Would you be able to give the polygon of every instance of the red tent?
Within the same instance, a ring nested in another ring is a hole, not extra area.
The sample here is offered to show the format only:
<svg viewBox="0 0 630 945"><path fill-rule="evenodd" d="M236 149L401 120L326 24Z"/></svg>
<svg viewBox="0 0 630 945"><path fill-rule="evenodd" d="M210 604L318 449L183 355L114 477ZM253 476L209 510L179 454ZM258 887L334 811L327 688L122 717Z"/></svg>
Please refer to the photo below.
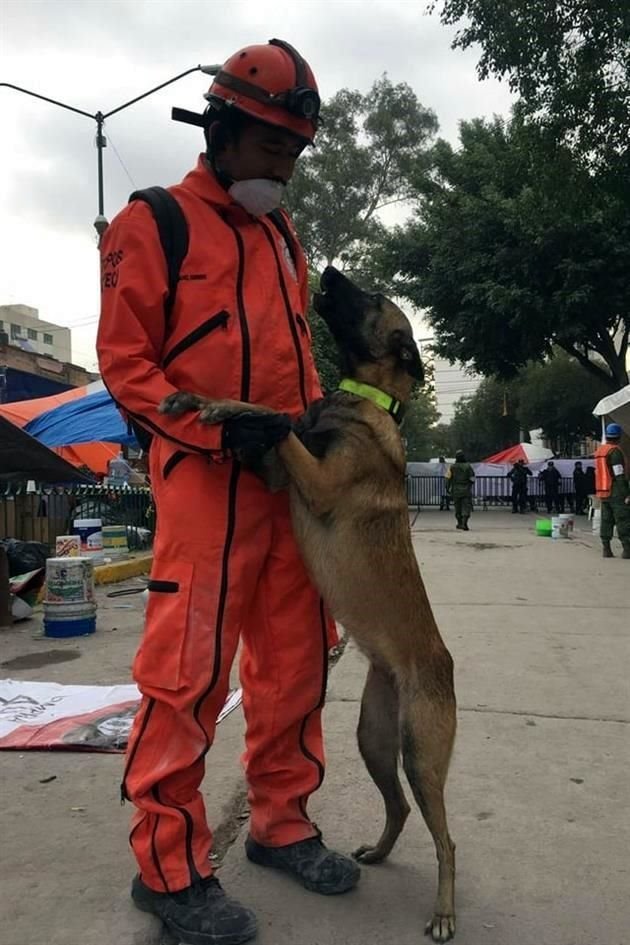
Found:
<svg viewBox="0 0 630 945"><path fill-rule="evenodd" d="M553 451L534 444L526 443L520 443L499 452L483 460L484 463L491 464L513 464L522 459L527 463L542 461L553 457Z"/></svg>

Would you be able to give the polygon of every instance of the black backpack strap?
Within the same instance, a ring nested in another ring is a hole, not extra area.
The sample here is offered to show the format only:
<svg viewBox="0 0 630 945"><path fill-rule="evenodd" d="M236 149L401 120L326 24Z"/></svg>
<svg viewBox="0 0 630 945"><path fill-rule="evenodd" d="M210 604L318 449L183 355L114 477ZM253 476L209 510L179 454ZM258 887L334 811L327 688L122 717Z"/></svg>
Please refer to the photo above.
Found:
<svg viewBox="0 0 630 945"><path fill-rule="evenodd" d="M298 250L295 238L289 227L285 218L281 210L277 209L269 213L268 217L285 240L287 246L297 273L298 270Z"/></svg>
<svg viewBox="0 0 630 945"><path fill-rule="evenodd" d="M128 201L141 200L148 204L154 216L167 265L168 277L168 294L164 307L165 317L168 322L174 305L181 267L189 247L189 239L188 224L178 201L165 188L155 186L133 192Z"/></svg>

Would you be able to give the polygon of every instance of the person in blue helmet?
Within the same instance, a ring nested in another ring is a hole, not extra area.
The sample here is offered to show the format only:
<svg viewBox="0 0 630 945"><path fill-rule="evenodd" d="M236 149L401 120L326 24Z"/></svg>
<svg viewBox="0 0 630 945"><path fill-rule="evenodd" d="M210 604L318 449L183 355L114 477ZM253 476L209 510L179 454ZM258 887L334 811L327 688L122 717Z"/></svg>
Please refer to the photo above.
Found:
<svg viewBox="0 0 630 945"><path fill-rule="evenodd" d="M606 428L606 443L602 444L595 453L596 473L596 493L601 502L601 524L600 533L603 549L603 557L608 558L614 557L611 545L615 526L623 548L622 558L630 559L630 486L628 481L629 463L621 448L622 427L615 423L610 423Z"/></svg>

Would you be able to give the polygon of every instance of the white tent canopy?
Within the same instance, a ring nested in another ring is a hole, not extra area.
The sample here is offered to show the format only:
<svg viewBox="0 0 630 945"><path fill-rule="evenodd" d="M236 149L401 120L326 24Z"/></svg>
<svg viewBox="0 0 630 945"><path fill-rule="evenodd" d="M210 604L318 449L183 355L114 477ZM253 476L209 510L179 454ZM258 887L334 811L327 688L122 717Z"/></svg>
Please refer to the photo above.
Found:
<svg viewBox="0 0 630 945"><path fill-rule="evenodd" d="M630 384L609 395L601 400L596 406L593 411L594 415L607 419L620 425L626 434L630 434Z"/></svg>

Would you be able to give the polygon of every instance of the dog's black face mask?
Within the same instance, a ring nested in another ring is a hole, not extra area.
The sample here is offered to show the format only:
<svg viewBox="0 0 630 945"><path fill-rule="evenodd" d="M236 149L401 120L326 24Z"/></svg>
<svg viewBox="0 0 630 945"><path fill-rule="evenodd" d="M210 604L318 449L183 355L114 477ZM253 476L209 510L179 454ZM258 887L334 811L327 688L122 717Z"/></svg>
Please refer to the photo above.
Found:
<svg viewBox="0 0 630 945"><path fill-rule="evenodd" d="M394 355L402 366L413 378L422 383L425 377L419 353L408 320L401 311L381 293L366 293L333 267L329 265L324 271L320 280L321 293L315 294L313 302L315 309L325 321L336 343L348 370L360 363L375 362L388 355Z"/></svg>

